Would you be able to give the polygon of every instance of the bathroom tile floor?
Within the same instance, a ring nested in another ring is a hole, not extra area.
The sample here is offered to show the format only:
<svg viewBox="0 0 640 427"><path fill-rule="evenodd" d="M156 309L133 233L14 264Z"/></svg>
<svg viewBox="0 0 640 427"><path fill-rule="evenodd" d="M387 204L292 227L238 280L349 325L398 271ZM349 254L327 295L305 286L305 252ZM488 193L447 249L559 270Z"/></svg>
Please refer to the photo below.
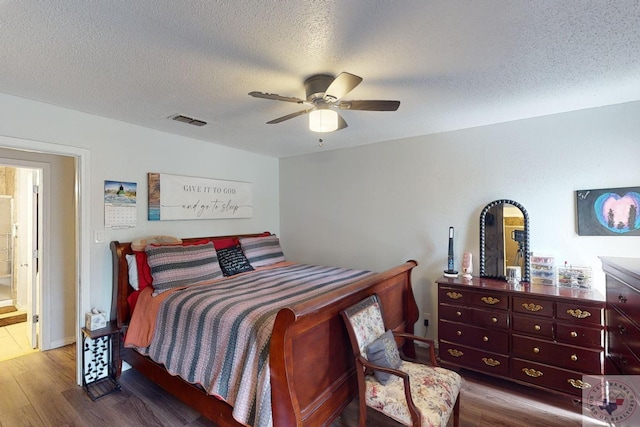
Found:
<svg viewBox="0 0 640 427"><path fill-rule="evenodd" d="M16 324L0 327L0 361L7 360L38 351L37 349L32 349L27 338L27 323L19 323Z"/></svg>

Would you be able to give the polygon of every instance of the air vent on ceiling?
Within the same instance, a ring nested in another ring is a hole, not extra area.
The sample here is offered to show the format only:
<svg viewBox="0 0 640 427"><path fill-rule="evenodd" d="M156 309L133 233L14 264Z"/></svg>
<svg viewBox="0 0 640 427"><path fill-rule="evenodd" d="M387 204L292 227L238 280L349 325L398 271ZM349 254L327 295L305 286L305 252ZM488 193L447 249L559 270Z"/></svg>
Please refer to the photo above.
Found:
<svg viewBox="0 0 640 427"><path fill-rule="evenodd" d="M189 124L196 126L203 126L207 124L207 122L206 122L189 117L182 115L176 115L169 117L173 120Z"/></svg>

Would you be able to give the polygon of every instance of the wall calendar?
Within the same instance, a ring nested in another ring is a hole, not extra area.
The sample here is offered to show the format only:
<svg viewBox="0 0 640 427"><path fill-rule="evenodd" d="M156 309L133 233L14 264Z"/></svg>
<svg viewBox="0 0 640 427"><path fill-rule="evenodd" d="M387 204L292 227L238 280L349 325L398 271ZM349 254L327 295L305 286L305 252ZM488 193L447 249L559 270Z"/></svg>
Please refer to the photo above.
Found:
<svg viewBox="0 0 640 427"><path fill-rule="evenodd" d="M106 180L104 192L105 218L105 229L120 229L135 228L137 220L137 209L136 205L137 195L137 184L134 182L110 181Z"/></svg>

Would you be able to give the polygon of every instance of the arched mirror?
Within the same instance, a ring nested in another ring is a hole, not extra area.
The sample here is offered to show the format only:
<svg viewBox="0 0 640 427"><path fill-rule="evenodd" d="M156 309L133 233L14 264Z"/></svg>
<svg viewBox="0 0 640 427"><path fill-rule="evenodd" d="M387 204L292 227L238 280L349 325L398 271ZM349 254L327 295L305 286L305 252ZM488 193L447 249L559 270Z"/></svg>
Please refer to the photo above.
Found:
<svg viewBox="0 0 640 427"><path fill-rule="evenodd" d="M529 221L526 209L516 201L501 199L492 202L485 206L480 215L480 277L497 278L505 278L507 267L520 267L522 281L530 282Z"/></svg>

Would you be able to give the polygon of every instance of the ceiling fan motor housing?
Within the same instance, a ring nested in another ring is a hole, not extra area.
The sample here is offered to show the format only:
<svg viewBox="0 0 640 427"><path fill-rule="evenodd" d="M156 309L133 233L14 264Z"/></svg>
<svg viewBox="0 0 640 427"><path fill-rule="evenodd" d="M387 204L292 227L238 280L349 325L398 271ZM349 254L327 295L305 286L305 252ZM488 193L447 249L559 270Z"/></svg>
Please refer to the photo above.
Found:
<svg viewBox="0 0 640 427"><path fill-rule="evenodd" d="M309 77L305 80L304 84L306 92L306 97L307 101L314 103L320 99L324 101L323 97L324 97L326 91L329 86L333 81L335 77L331 75L320 74Z"/></svg>

